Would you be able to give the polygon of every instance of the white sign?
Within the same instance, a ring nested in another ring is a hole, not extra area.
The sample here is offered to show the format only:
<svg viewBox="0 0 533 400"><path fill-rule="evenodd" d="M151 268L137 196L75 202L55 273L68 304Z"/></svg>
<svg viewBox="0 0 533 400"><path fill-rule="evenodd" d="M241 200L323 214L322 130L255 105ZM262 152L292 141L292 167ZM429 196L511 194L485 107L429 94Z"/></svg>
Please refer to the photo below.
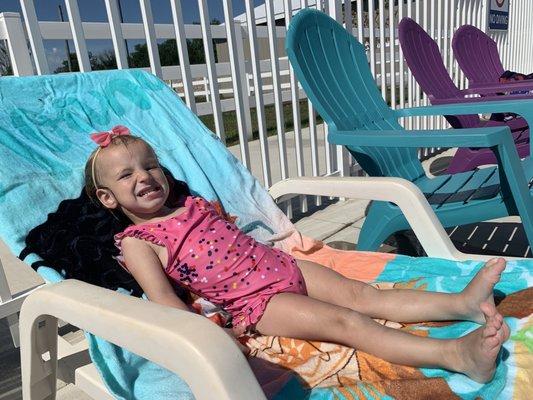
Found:
<svg viewBox="0 0 533 400"><path fill-rule="evenodd" d="M509 6L510 0L489 0L488 21L488 25L489 29L494 30L508 30L509 20Z"/></svg>

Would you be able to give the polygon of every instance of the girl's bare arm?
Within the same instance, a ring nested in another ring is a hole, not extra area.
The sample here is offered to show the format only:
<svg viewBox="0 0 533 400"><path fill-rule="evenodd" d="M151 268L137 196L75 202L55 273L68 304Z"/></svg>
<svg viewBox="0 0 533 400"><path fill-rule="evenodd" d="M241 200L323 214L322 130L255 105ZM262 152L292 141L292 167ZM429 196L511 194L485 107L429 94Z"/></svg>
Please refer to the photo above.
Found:
<svg viewBox="0 0 533 400"><path fill-rule="evenodd" d="M122 240L122 249L125 263L128 269L150 300L160 304L188 311L192 311L176 294L165 273L162 265L157 255L147 242L133 237L127 237Z"/></svg>

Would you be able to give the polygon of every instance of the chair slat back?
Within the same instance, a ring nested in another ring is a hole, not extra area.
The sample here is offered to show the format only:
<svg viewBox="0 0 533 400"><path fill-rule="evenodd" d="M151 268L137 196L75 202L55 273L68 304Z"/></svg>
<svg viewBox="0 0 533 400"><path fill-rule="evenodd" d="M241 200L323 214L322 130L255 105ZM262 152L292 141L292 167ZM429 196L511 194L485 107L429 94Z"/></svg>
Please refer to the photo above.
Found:
<svg viewBox="0 0 533 400"><path fill-rule="evenodd" d="M461 69L471 84L494 84L499 82L499 78L504 71L500 58L496 42L481 30L471 25L462 25L455 33L452 42L452 46L455 57Z"/></svg>
<svg viewBox="0 0 533 400"><path fill-rule="evenodd" d="M445 66L439 49L437 44L424 30L420 25L410 18L406 17L400 21L398 28L400 45L405 58L408 65L415 78L424 92L428 95L433 103L438 103L438 99L443 99L456 98L460 101L464 97L452 80ZM466 116L459 116L447 117L447 119L454 128L467 128L479 125L479 117L476 115L468 115Z"/></svg>
<svg viewBox="0 0 533 400"><path fill-rule="evenodd" d="M286 48L289 58L299 80L314 106L328 125L339 130L368 130L403 129L398 123L393 112L382 98L370 71L364 47L338 23L324 13L311 9L304 9L297 14L292 21L287 35ZM364 147L348 148L366 172L373 176L392 175L399 175L409 179L415 179L423 174L415 149L381 149Z"/></svg>

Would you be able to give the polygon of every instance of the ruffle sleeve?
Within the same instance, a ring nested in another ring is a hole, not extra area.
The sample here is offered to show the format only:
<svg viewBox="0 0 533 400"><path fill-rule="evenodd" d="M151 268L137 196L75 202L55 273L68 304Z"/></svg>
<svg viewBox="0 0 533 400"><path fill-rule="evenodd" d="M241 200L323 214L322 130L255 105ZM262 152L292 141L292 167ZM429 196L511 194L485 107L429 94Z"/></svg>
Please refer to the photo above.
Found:
<svg viewBox="0 0 533 400"><path fill-rule="evenodd" d="M153 233L153 229L149 227L129 226L131 227L126 228L123 232L119 233L114 236L114 245L118 248L120 253L115 258L124 269L129 272L129 271L125 263L122 248L122 240L126 237L132 237L150 242L156 245L165 247L168 249L165 242L159 238Z"/></svg>

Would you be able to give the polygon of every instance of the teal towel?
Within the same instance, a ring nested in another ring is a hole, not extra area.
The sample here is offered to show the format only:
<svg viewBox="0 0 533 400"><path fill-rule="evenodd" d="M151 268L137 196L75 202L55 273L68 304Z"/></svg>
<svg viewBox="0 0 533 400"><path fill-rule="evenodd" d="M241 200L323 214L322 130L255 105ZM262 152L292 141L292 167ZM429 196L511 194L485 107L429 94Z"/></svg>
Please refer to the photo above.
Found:
<svg viewBox="0 0 533 400"><path fill-rule="evenodd" d="M200 121L168 86L152 75L141 70L121 70L100 72L17 78L9 77L0 79L0 169L2 176L0 183L0 235L16 255L22 250L27 232L45 221L48 213L55 211L61 199L77 197L82 187L85 161L96 146L89 138L90 132L106 130L118 124L127 125L133 133L146 139L156 150L162 162L176 178L187 182L192 192L208 199L220 201L226 211L239 217L237 224L246 232L266 243L274 235L290 231L294 228L265 190L226 148ZM96 337L89 335L90 354L109 390L119 399L190 399L192 395L186 384L177 376L158 366ZM41 267L39 271L51 282L62 278L54 270ZM34 262L36 257L28 257L27 261Z"/></svg>

